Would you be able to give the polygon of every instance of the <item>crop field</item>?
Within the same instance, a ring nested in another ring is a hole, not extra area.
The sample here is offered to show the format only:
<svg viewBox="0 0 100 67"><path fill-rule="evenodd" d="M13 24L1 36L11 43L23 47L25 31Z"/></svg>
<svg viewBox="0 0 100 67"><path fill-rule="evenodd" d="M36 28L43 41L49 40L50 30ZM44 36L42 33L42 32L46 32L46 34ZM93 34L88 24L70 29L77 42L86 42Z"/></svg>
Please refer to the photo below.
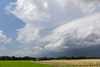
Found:
<svg viewBox="0 0 100 67"><path fill-rule="evenodd" d="M36 61L34 62L36 63L44 64L49 65L56 67L100 67L100 60L98 59L93 59L89 60L85 59L87 60L58 60L44 61ZM29 62L33 62L35 61L32 61Z"/></svg>
<svg viewBox="0 0 100 67"><path fill-rule="evenodd" d="M95 60L97 59L93 59L89 60L55 60L41 61L0 61L0 67L100 67L100 60L99 59Z"/></svg>
<svg viewBox="0 0 100 67"><path fill-rule="evenodd" d="M36 63L32 63L23 61L0 61L0 67L53 67L53 66L41 64Z"/></svg>

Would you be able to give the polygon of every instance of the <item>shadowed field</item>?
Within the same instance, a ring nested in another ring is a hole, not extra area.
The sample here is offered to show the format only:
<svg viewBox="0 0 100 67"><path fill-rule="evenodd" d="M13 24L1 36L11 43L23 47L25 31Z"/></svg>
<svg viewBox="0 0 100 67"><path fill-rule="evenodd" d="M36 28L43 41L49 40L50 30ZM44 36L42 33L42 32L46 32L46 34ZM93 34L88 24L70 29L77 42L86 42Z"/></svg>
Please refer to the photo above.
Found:
<svg viewBox="0 0 100 67"><path fill-rule="evenodd" d="M50 65L57 67L100 67L100 60L99 59L95 60L97 59L93 59L89 60L57 60L43 61L29 61L32 62L43 64Z"/></svg>

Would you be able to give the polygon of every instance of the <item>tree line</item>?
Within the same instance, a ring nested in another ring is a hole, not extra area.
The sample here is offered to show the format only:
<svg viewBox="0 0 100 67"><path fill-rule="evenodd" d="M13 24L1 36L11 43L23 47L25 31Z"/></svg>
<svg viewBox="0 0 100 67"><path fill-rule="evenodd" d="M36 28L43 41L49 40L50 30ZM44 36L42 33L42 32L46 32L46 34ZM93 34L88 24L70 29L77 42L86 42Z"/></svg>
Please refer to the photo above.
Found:
<svg viewBox="0 0 100 67"><path fill-rule="evenodd" d="M66 57L66 56L54 58L52 57L53 58L46 57L42 57L38 58L26 56L22 57L9 56L0 56L0 60L31 60L35 61L48 60L60 60L73 59L100 59L100 57L86 57L82 56L76 57Z"/></svg>

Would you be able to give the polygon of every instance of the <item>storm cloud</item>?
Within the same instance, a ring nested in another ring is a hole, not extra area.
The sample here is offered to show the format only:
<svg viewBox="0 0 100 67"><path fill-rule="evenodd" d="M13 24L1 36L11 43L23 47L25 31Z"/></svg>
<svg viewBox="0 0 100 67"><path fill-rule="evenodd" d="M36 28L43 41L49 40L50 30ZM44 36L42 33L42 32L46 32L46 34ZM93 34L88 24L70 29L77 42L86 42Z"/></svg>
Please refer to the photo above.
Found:
<svg viewBox="0 0 100 67"><path fill-rule="evenodd" d="M62 0L57 0L55 1L51 0L51 2L47 0L27 0L29 1L23 0L16 0L18 1L9 4L6 8L6 10L14 15L25 23L25 25L23 28L19 29L17 29L18 33L16 40L22 44L18 47L21 48L21 49L15 52L14 51L14 55L19 55L24 56L22 55L37 56L49 56L49 54L52 54L52 56L60 56L63 54L67 56L71 56L72 55L76 56L77 52L79 56L80 55L83 55L90 56L86 54L92 50L91 46L95 46L95 47L95 49L99 47L96 47L97 46L99 46L100 40L100 15L99 11L100 9L99 0ZM59 22L57 18L64 19ZM71 18L70 21L67 17ZM85 51L87 51L87 53L85 54ZM95 52L94 50L93 55ZM73 10L73 11L71 10L72 8ZM80 49L81 47L83 49ZM54 5L53 7L51 6ZM76 11L77 13L74 12ZM92 51L91 54L92 56ZM52 1L52 5L51 3ZM80 50L80 53L79 51Z"/></svg>

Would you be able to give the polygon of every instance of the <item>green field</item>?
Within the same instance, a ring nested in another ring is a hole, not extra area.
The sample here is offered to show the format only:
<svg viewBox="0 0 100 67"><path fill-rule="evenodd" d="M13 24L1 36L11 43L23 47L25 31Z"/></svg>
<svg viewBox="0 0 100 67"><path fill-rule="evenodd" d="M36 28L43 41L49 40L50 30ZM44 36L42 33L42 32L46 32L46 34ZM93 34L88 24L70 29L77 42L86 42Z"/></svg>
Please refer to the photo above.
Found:
<svg viewBox="0 0 100 67"><path fill-rule="evenodd" d="M85 60L53 60L39 61L0 61L0 67L100 67L100 59L90 59L92 60L88 59L83 59Z"/></svg>
<svg viewBox="0 0 100 67"><path fill-rule="evenodd" d="M0 61L0 67L54 67L52 66L42 64L34 63L22 61Z"/></svg>

